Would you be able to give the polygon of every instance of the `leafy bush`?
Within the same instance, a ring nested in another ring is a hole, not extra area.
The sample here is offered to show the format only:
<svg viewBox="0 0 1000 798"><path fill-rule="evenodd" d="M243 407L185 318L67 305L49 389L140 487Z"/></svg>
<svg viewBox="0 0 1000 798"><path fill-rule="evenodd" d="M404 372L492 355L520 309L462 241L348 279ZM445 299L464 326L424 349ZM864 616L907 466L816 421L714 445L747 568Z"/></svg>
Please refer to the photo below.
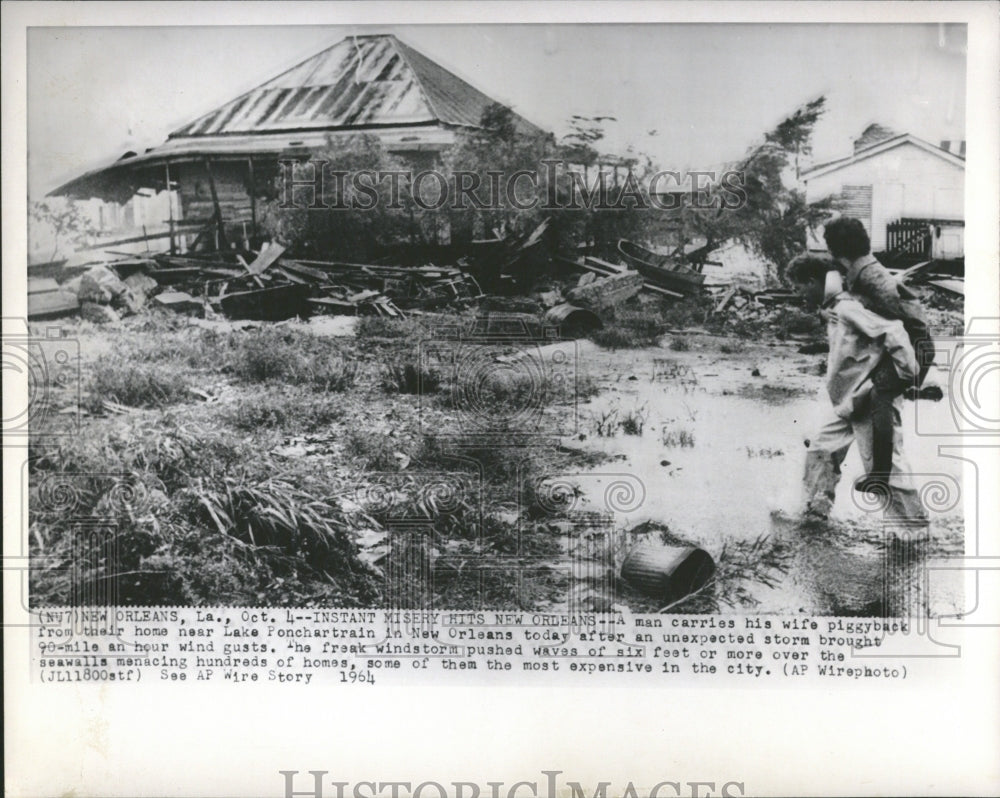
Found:
<svg viewBox="0 0 1000 798"><path fill-rule="evenodd" d="M262 224L270 234L290 243L290 254L300 257L361 262L369 262L386 247L409 235L411 225L408 210L392 203L390 181L373 182L368 189L379 195L371 208L353 207L353 200L368 204L370 197L361 196L350 180L343 182L343 196L338 196L332 179L325 182L326 196L315 198L312 186L297 185L287 193L280 173L276 181L276 198L260 208ZM316 152L311 163L295 167L295 178L308 182L323 162L326 173L339 172L356 175L367 169L376 172L400 169L403 165L385 151L379 138L371 135L353 135L328 140L325 147ZM336 210L325 212L307 209L314 199ZM412 206L410 200L403 196L403 204Z"/></svg>
<svg viewBox="0 0 1000 798"><path fill-rule="evenodd" d="M359 369L357 362L335 357L327 360L318 359L311 363L308 370L308 380L314 389L327 392L344 392L355 385Z"/></svg>

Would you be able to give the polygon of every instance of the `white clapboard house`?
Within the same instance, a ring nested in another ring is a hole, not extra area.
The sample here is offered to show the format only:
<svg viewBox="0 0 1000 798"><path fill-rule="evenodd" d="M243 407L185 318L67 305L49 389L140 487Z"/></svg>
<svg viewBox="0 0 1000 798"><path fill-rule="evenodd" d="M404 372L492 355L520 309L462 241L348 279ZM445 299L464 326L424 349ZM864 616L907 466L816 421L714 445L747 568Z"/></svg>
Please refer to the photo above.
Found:
<svg viewBox="0 0 1000 798"><path fill-rule="evenodd" d="M907 133L899 133L873 123L854 143L853 152L848 156L811 166L801 174L808 203L832 196L839 200L841 213L861 219L869 231L873 250L900 264L932 258L948 259L964 257L964 215L965 141L943 141L937 146Z"/></svg>

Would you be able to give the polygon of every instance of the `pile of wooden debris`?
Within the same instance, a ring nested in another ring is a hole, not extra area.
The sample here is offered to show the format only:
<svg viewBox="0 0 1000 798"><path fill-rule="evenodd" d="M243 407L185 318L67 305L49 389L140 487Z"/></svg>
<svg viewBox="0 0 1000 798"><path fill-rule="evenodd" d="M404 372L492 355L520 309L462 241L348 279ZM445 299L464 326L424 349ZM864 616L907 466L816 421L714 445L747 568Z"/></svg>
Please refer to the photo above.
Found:
<svg viewBox="0 0 1000 798"><path fill-rule="evenodd" d="M403 308L425 308L474 299L483 294L473 277L460 269L429 266L412 268L364 264L299 260L288 257L280 244L271 243L249 259L239 252L190 253L182 255L158 254L147 257L126 257L95 264L61 285L52 278L29 279L29 319L36 320L76 314L98 323L112 322L150 306L201 316L219 313L232 319L277 320L313 314L403 316Z"/></svg>

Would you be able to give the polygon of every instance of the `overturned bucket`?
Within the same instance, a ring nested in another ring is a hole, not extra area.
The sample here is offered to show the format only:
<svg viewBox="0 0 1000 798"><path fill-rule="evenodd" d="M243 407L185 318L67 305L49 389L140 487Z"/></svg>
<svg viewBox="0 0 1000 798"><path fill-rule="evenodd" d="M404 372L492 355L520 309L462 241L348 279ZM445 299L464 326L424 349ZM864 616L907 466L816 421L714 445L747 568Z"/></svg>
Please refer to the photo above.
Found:
<svg viewBox="0 0 1000 798"><path fill-rule="evenodd" d="M695 547L672 547L649 543L636 545L627 555L621 567L621 577L635 590L656 598L667 604L685 597L705 586L715 573L716 567L712 557L702 549Z"/></svg>

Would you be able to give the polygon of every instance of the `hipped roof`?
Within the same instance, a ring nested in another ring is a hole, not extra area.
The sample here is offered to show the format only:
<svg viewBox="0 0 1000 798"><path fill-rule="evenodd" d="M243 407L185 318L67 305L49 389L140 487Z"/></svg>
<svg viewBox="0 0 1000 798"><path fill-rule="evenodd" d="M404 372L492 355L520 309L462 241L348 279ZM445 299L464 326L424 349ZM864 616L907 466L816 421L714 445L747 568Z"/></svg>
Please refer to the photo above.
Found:
<svg viewBox="0 0 1000 798"><path fill-rule="evenodd" d="M407 136L393 135L386 144L407 148L402 140L410 138L413 149L443 146L449 138L433 135L427 128L478 128L484 110L496 101L390 34L348 37L242 95L172 132L165 143L140 155L129 153L112 163L92 170L52 191L49 195L98 196L122 196L132 190L130 172L172 160L183 160L195 157L281 153L292 145L306 147L321 145L327 134L374 131L398 133L399 129L416 128ZM515 126L523 133L545 135L543 130L515 114Z"/></svg>
<svg viewBox="0 0 1000 798"><path fill-rule="evenodd" d="M170 138L296 130L331 129L440 123L460 127L478 127L483 112L494 100L390 34L349 37L239 97L170 134ZM519 117L519 124L534 132L542 131Z"/></svg>

